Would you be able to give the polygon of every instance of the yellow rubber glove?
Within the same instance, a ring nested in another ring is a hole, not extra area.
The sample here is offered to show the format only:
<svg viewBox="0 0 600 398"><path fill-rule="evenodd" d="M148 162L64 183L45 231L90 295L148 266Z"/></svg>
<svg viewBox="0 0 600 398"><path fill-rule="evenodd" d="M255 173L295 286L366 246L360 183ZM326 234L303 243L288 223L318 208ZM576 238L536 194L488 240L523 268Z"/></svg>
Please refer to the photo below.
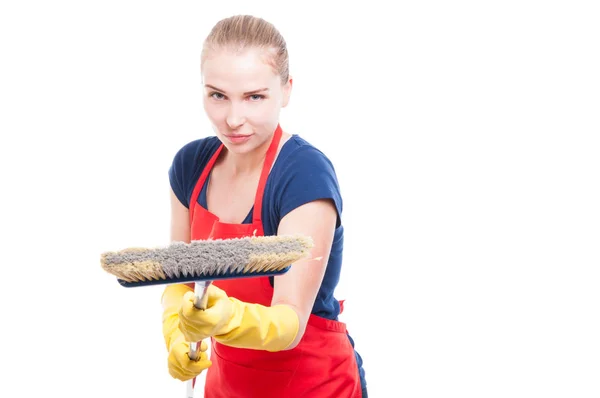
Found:
<svg viewBox="0 0 600 398"><path fill-rule="evenodd" d="M297 313L290 307L286 305L279 305L268 307L258 304L246 303L230 297L221 289L211 284L208 289L208 302L206 310L199 310L193 305L194 299L194 292L185 292L179 315L179 327L186 339L199 341L212 335L218 342L232 347L279 351L288 348L296 337L299 327L299 321Z"/></svg>
<svg viewBox="0 0 600 398"><path fill-rule="evenodd" d="M183 381L189 380L197 376L203 371L210 367L212 363L208 358L206 352L208 347L205 341L202 341L200 345L200 352L197 360L191 360L189 356L190 346L185 340L183 336L179 331L179 336L173 339L173 342L170 348L168 358L168 364L169 374L174 378Z"/></svg>
<svg viewBox="0 0 600 398"><path fill-rule="evenodd" d="M206 355L207 345L203 340L199 346L200 350L198 358L195 361L189 358L190 345L178 328L179 320L178 314L184 294L193 290L185 285L168 285L165 289L162 296L163 314L163 334L168 352L168 368L171 376L182 381L191 380L213 364ZM189 340L192 341L201 341L199 340Z"/></svg>

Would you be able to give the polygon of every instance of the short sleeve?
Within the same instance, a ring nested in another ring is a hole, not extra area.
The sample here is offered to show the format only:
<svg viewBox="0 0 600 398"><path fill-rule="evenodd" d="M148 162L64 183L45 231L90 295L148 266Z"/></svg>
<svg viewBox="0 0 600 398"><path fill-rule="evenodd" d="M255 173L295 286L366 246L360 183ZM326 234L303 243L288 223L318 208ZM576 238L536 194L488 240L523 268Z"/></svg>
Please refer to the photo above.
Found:
<svg viewBox="0 0 600 398"><path fill-rule="evenodd" d="M343 204L339 185L333 164L322 152L310 145L304 145L297 148L286 160L286 165L281 174L281 189L277 205L280 219L295 209L309 202L322 199L329 199L334 202L338 215L337 227L341 224L341 216Z"/></svg>
<svg viewBox="0 0 600 398"><path fill-rule="evenodd" d="M189 208L190 197L204 166L208 161L211 154L218 145L215 139L207 138L197 140L193 141L183 146L175 155L168 171L170 185L175 195L186 208Z"/></svg>

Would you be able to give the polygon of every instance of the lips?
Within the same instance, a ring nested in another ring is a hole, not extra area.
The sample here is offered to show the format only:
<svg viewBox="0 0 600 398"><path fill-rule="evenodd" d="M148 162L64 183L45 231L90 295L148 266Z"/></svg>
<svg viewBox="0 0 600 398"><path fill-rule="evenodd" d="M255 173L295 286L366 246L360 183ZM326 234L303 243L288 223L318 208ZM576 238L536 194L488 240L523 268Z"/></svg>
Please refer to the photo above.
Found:
<svg viewBox="0 0 600 398"><path fill-rule="evenodd" d="M230 142L235 143L241 143L245 142L251 138L252 134L248 135L225 135L225 138L229 140Z"/></svg>

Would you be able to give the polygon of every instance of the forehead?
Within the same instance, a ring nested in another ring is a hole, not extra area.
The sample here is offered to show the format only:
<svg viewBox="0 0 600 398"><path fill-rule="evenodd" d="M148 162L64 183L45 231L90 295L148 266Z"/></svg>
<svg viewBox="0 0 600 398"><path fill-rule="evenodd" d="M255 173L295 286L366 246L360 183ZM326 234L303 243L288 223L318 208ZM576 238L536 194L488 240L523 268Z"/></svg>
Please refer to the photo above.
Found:
<svg viewBox="0 0 600 398"><path fill-rule="evenodd" d="M212 50L205 60L202 71L203 83L212 85L228 92L245 92L267 87L274 87L279 81L279 77L268 63L268 54L264 51L256 49L252 49L237 53L226 49Z"/></svg>

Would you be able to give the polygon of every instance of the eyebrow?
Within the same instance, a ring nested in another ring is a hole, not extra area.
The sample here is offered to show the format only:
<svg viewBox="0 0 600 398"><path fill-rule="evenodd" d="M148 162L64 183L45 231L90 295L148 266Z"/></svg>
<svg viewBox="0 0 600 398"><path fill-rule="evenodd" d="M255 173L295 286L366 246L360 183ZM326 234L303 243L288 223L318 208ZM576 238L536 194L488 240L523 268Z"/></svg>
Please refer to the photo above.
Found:
<svg viewBox="0 0 600 398"><path fill-rule="evenodd" d="M267 88L260 88L262 89L252 90L254 91L244 92L243 96L244 95L251 95L256 94L262 92L266 92L270 90ZM225 93L225 91L214 86L207 84L205 84L205 87L213 89L213 90Z"/></svg>

